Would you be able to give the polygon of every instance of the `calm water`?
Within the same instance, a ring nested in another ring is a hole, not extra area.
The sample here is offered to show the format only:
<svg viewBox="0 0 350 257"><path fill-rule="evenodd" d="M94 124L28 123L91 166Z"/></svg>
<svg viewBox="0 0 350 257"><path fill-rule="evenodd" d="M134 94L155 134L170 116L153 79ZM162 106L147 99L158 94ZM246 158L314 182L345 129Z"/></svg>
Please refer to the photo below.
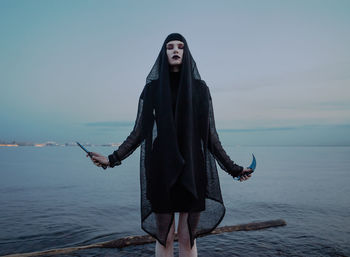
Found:
<svg viewBox="0 0 350 257"><path fill-rule="evenodd" d="M246 166L251 162L251 152L257 157L257 170L252 178L242 183L231 180L229 175L219 169L223 197L227 210L225 218L219 226L276 219L284 219L288 226L256 231L227 233L219 235L197 238L198 256L350 256L350 147L225 147L225 148L233 160L241 165ZM75 246L110 240L129 235L145 234L140 226L139 149L126 159L121 166L104 171L94 166L78 147L46 147L42 148L28 147L7 148L1 147L0 152L0 255L43 250L54 248ZM75 252L68 256L154 256L154 244L120 249L93 249ZM114 149L106 147L90 149L109 155ZM179 245L175 242L175 254Z"/></svg>

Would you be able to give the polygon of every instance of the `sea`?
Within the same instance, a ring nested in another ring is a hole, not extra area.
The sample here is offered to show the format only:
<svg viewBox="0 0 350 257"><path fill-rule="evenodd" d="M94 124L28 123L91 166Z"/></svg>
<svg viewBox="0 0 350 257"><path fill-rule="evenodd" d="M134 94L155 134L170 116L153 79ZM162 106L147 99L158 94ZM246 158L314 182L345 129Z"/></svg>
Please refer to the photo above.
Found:
<svg viewBox="0 0 350 257"><path fill-rule="evenodd" d="M234 225L246 223L281 219L285 220L288 225L253 231L237 231L197 238L198 256L350 256L350 147L344 146L239 146L223 145L226 151L234 162L242 166L248 166L252 159L252 153L256 157L257 167L251 178L243 182L235 181L218 166L218 170L226 214L219 226ZM78 146L53 146L41 147L25 146L23 147L0 147L0 255L31 252L85 245L112 240L132 235L147 235L141 228L139 163L140 153L139 148L118 166L104 170L95 166ZM121 248L98 248L81 250L55 256L155 256L155 243ZM111 147L94 146L88 149L106 155L111 154L115 149ZM178 256L178 242L174 243L175 256Z"/></svg>

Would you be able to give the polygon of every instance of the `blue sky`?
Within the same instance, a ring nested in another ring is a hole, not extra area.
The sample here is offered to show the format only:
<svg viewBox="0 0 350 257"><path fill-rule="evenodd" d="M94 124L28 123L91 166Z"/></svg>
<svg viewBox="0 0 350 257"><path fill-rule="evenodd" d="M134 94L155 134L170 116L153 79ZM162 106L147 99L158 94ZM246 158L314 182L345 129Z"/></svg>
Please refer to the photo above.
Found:
<svg viewBox="0 0 350 257"><path fill-rule="evenodd" d="M99 143L120 141L128 135L135 119L138 97L145 83L145 79L159 52L162 42L169 33L178 32L185 36L202 77L211 89L217 126L226 142L243 145L290 145L297 144L326 145L350 145L350 15L350 1L132 1L53 1L33 1L1 0L0 5L0 79L1 94L0 111L0 140L38 141L53 140L62 142L80 140ZM225 137L229 130L235 136Z"/></svg>

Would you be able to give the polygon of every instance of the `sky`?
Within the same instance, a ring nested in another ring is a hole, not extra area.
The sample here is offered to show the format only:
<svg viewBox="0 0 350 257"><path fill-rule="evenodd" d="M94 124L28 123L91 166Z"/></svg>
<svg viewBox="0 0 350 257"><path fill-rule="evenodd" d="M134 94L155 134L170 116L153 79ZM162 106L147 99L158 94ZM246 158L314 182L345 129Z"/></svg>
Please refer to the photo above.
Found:
<svg viewBox="0 0 350 257"><path fill-rule="evenodd" d="M0 87L1 91L0 112L0 141L50 141L65 142L79 140L96 143L117 142L124 140L131 131L136 115L138 98L145 84L145 79L153 64L167 35L173 32L181 33L186 39L201 76L205 80L211 91L217 128L224 143L236 145L350 145L350 5L350 1L331 0L285 1L258 0L236 1L227 0L209 1L167 1L137 0L112 1L66 0L36 1L0 0Z"/></svg>

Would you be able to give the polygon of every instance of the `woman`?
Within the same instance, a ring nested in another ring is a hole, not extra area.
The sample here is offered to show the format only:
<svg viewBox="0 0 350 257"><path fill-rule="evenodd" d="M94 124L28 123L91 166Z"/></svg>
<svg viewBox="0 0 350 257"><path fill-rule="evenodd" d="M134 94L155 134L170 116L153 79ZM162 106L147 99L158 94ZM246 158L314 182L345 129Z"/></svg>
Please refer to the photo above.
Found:
<svg viewBox="0 0 350 257"><path fill-rule="evenodd" d="M240 181L248 179L251 175L246 173L252 171L234 163L226 153L222 146L216 131L211 97L209 89L201 78L184 37L177 33L172 33L166 38L156 61L147 77L145 86L139 98L137 117L134 128L126 140L108 158L96 153L92 153L92 161L98 166L104 165L110 167L120 165L122 160L129 156L141 144L140 167L141 197L141 217L142 229L156 239L156 256L173 256L173 244L175 229L174 213L179 212L179 221L177 230L180 256L197 256L196 239L199 235L209 233L218 226L225 214L225 208L223 203L215 160L219 163L220 167L233 177L240 176Z"/></svg>

